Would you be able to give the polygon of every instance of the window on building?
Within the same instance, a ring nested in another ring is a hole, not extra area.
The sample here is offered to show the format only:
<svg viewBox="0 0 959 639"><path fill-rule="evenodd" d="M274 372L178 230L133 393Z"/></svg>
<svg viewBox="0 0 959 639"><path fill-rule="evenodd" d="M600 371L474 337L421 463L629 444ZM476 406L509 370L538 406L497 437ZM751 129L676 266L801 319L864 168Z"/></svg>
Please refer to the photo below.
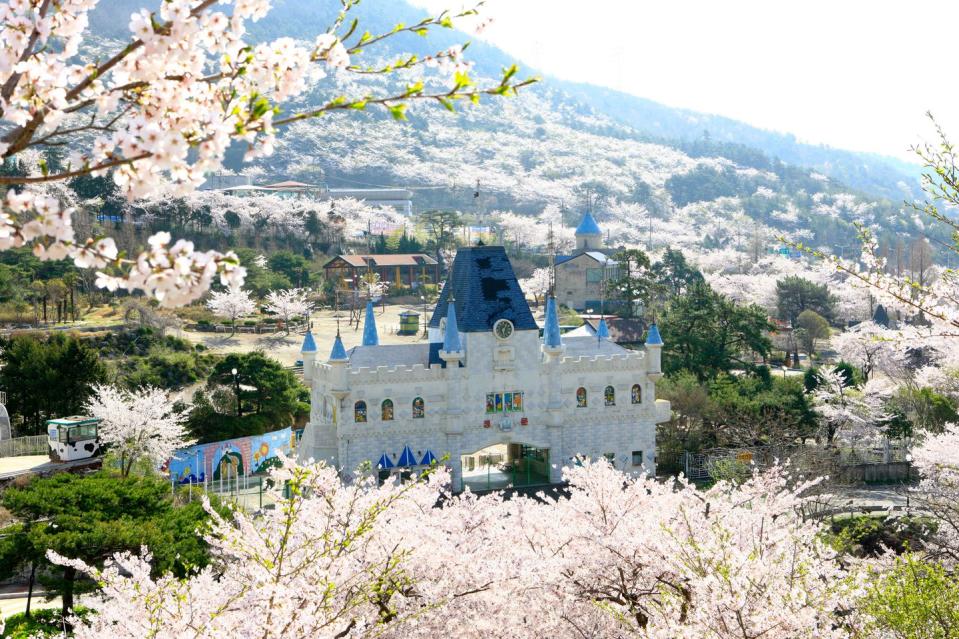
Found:
<svg viewBox="0 0 959 639"><path fill-rule="evenodd" d="M576 395L577 407L587 407L588 403L588 397L587 390L583 387L577 388Z"/></svg>
<svg viewBox="0 0 959 639"><path fill-rule="evenodd" d="M632 451L632 466L643 466L643 451Z"/></svg>
<svg viewBox="0 0 959 639"><path fill-rule="evenodd" d="M631 391L631 398L632 404L642 404L642 390L640 384L633 384Z"/></svg>
<svg viewBox="0 0 959 639"><path fill-rule="evenodd" d="M421 418L425 418L425 405L424 400L420 397L416 397L412 403L412 416L414 419Z"/></svg>
<svg viewBox="0 0 959 639"><path fill-rule="evenodd" d="M586 270L586 277L587 283L599 283L603 281L604 269L600 268L590 268Z"/></svg>
<svg viewBox="0 0 959 639"><path fill-rule="evenodd" d="M607 386L604 392L605 406L615 406L615 390L613 386Z"/></svg>
<svg viewBox="0 0 959 639"><path fill-rule="evenodd" d="M603 453L603 456L611 465L615 465L615 453L609 452L605 453Z"/></svg>
<svg viewBox="0 0 959 639"><path fill-rule="evenodd" d="M367 405L365 401L357 401L354 405L354 421L357 423L363 423L367 422Z"/></svg>
<svg viewBox="0 0 959 639"><path fill-rule="evenodd" d="M515 391L502 393L488 393L486 396L486 414L517 412L522 412L524 409L524 401L523 392Z"/></svg>
<svg viewBox="0 0 959 639"><path fill-rule="evenodd" d="M394 405L391 399L384 399L381 405L381 417L382 421L392 421L394 418Z"/></svg>

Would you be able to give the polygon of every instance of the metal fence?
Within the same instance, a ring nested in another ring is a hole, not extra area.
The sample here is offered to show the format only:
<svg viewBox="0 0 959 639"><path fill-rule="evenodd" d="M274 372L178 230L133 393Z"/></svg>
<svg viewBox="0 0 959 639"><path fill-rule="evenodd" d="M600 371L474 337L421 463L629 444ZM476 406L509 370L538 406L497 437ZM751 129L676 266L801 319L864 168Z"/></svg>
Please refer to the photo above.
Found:
<svg viewBox="0 0 959 639"><path fill-rule="evenodd" d="M12 457L17 456L40 455L45 454L49 452L48 435L36 435L16 438L0 441L0 457Z"/></svg>
<svg viewBox="0 0 959 639"><path fill-rule="evenodd" d="M268 491L270 478L263 475L237 476L226 478L220 478L200 483L187 483L179 484L171 481L171 487L174 495L186 501L201 499L204 493L215 496L244 510L251 512L274 506L272 494Z"/></svg>
<svg viewBox="0 0 959 639"><path fill-rule="evenodd" d="M820 476L831 475L844 468L869 465L877 466L907 462L910 442L906 440L894 440L871 446L847 446L825 447L814 445L799 445L709 449L699 453L685 452L682 456L682 469L687 478L694 480L706 480L738 473L750 473L754 469L767 468L775 463L784 463L788 461L793 471L808 476Z"/></svg>

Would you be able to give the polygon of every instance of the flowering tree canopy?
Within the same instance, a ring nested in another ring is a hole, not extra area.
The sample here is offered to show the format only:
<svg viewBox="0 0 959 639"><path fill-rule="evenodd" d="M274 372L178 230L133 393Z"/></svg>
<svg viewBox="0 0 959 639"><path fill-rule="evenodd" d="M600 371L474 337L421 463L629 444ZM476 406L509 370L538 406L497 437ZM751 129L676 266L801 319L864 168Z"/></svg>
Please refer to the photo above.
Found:
<svg viewBox="0 0 959 639"><path fill-rule="evenodd" d="M266 310L279 316L283 321L288 332L291 320L298 317L304 317L308 318L313 309L313 304L308 300L309 289L294 288L292 289L269 292L266 299L267 303Z"/></svg>
<svg viewBox="0 0 959 639"><path fill-rule="evenodd" d="M817 371L818 385L812 392L813 409L821 417L823 428L823 440L830 446L838 435L859 440L875 438L880 432L879 426L889 418L883 407L884 400L888 398L891 390L886 382L871 380L861 389L856 388L841 370L825 367Z"/></svg>
<svg viewBox="0 0 959 639"><path fill-rule="evenodd" d="M404 56L384 64L358 64L360 53L399 33L426 35L433 28L452 28L454 19L476 14L476 10L442 14L380 34L365 32L349 15L358 0L347 0L327 31L306 44L287 37L257 44L248 37L247 22L262 19L270 9L270 0L241 0L225 11L217 0L165 0L155 13L143 8L129 16L130 39L111 55L92 59L87 51L89 14L98 0L8 0L0 6L0 160L37 148L66 146L71 149L64 168L52 170L44 163L39 174L0 177L0 185L28 185L19 193L9 191L0 210L0 248L30 245L41 259L72 258L80 266L101 269L97 285L111 289L143 290L170 307L199 299L217 274L224 285L241 285L245 274L234 253L198 252L190 241L172 243L169 234L153 235L149 250L130 260L120 255L112 238L76 239L69 209L41 186L85 174L109 171L128 199L164 192L182 194L198 187L206 173L220 169L227 148L235 139L247 144L247 160L272 153L277 127L335 111L349 112L376 105L402 120L409 100L429 100L452 110L458 100L478 101L481 95L511 95L534 80L517 80L514 65L489 87L476 86L459 45L426 57ZM357 79L403 71L413 73L426 66L436 67L452 79L444 90L427 91L422 81L414 81L401 90L337 95L320 103L286 111L281 108L335 72L355 75Z"/></svg>
<svg viewBox="0 0 959 639"><path fill-rule="evenodd" d="M98 429L98 436L101 442L109 447L120 456L122 475L127 476L136 461L146 458L156 467L168 461L176 450L192 444L184 428L185 415L171 410L172 402L168 394L159 389L150 387L129 392L107 385L96 387L94 397L87 406L91 414L101 420Z"/></svg>
<svg viewBox="0 0 959 639"><path fill-rule="evenodd" d="M207 302L207 307L217 316L228 318L231 322L233 333L235 333L237 318L252 314L256 311L256 305L248 292L238 287L231 287L224 291L216 291L210 294L210 298Z"/></svg>
<svg viewBox="0 0 959 639"><path fill-rule="evenodd" d="M552 276L550 268L538 268L533 271L530 277L520 280L520 285L525 294L532 297L539 303L549 292L552 285Z"/></svg>
<svg viewBox="0 0 959 639"><path fill-rule="evenodd" d="M647 478L628 478L604 462L586 464L567 471L571 495L560 499L449 494L445 470L417 483L378 485L373 477L345 485L331 467L288 465L275 473L278 487L289 481L288 491L274 490L276 506L254 518L238 512L232 522L217 518L208 537L216 565L185 579L151 576L147 557L122 556L102 570L56 558L93 574L104 590L96 612L75 628L76 637L128 637L235 636L249 632L252 619L260 637L431 637L442 636L661 637L841 637L839 613L849 592L836 553L820 538L817 524L799 516L810 482L790 483L781 467L754 477L738 487L722 482L704 492L682 481L677 487Z"/></svg>

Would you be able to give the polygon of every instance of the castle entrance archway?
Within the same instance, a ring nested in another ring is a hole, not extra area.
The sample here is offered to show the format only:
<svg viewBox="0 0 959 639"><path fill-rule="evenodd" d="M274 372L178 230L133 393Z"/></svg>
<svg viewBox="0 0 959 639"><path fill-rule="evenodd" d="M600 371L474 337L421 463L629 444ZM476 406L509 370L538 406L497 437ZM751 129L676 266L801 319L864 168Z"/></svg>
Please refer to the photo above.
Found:
<svg viewBox="0 0 959 639"><path fill-rule="evenodd" d="M546 485L550 483L550 452L548 448L541 448L521 443L510 442L494 444L473 453L461 456L463 487L475 492L525 486Z"/></svg>

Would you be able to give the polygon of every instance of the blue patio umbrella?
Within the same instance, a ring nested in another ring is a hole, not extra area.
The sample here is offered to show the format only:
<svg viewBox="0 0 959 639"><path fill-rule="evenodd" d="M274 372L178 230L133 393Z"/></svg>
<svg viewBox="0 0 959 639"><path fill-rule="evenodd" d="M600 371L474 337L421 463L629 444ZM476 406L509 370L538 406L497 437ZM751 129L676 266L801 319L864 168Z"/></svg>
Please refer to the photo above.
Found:
<svg viewBox="0 0 959 639"><path fill-rule="evenodd" d="M411 467L417 465L416 459L412 451L408 445L405 446L399 459L397 465L401 467Z"/></svg>
<svg viewBox="0 0 959 639"><path fill-rule="evenodd" d="M394 463L390 460L388 455L384 453L381 457L377 463L377 467L380 469L389 469L394 467Z"/></svg>
<svg viewBox="0 0 959 639"><path fill-rule="evenodd" d="M428 466L437 463L437 459L430 449L426 453L419 464Z"/></svg>

